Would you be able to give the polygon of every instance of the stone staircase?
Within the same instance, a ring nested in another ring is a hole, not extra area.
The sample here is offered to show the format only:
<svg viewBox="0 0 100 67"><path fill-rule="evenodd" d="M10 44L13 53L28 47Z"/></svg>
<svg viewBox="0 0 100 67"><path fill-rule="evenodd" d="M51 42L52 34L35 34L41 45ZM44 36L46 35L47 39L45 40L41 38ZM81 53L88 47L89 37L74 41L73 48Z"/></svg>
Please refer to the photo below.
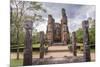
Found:
<svg viewBox="0 0 100 67"><path fill-rule="evenodd" d="M49 46L48 48L48 52L65 52L69 51L68 46L64 45L65 46L57 45L59 46L55 45L57 46Z"/></svg>
<svg viewBox="0 0 100 67"><path fill-rule="evenodd" d="M67 45L62 45L64 46L58 45L60 46L55 45L57 46L50 46L49 45L48 50L45 55L45 58L53 57L57 58L58 57L70 56L74 56L73 55L69 50Z"/></svg>

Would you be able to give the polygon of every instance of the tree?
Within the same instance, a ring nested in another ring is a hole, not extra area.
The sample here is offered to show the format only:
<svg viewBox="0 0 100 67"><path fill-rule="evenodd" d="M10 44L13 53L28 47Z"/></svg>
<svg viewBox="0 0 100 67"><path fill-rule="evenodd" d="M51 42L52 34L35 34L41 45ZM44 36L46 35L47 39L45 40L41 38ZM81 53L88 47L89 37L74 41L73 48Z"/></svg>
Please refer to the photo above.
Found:
<svg viewBox="0 0 100 67"><path fill-rule="evenodd" d="M23 25L24 25L24 21L26 18L30 18L33 22L33 24L36 24L36 21L44 21L44 20L41 15L36 12L40 11L45 12L47 11L42 7L42 4L37 2L25 1L11 0L10 8L11 10L11 16L10 14L11 18L10 21L11 19L11 25L10 23L11 29L11 42L15 42L16 39L17 51L17 59L19 59L19 48L20 44L19 43L20 37L20 33L22 33L23 32L24 34ZM32 12L34 13L30 15L30 14L27 13Z"/></svg>
<svg viewBox="0 0 100 67"><path fill-rule="evenodd" d="M95 42L95 28L90 28L89 31L90 43L91 44L93 44L94 46Z"/></svg>
<svg viewBox="0 0 100 67"><path fill-rule="evenodd" d="M37 44L41 42L39 41L40 33L38 32L33 32L33 37L32 35L33 41L32 42L33 44Z"/></svg>
<svg viewBox="0 0 100 67"><path fill-rule="evenodd" d="M77 42L82 43L83 43L83 33L82 28L79 28L76 32Z"/></svg>
<svg viewBox="0 0 100 67"><path fill-rule="evenodd" d="M95 42L95 19L94 19L90 17L89 16L88 20L90 28L89 27L89 32L90 44L93 44L94 46Z"/></svg>
<svg viewBox="0 0 100 67"><path fill-rule="evenodd" d="M89 26L89 37L90 41L89 39L90 44L93 44L94 46L95 42L95 20L90 17L88 18ZM82 28L80 28L76 31L77 35L76 33L77 37L77 41L80 43L84 42L83 41L83 32Z"/></svg>

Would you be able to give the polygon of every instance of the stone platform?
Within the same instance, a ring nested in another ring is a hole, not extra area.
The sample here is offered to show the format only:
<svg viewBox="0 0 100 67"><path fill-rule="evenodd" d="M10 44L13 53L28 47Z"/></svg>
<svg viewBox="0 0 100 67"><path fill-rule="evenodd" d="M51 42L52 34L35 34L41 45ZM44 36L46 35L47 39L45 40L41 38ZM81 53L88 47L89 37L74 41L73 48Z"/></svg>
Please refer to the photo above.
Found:
<svg viewBox="0 0 100 67"><path fill-rule="evenodd" d="M67 63L71 63L84 62L83 56L73 57L75 56L71 56L69 57L64 57L56 58L50 57L52 58L46 58L42 59L36 58L33 59L33 65L38 65L51 64L58 64Z"/></svg>

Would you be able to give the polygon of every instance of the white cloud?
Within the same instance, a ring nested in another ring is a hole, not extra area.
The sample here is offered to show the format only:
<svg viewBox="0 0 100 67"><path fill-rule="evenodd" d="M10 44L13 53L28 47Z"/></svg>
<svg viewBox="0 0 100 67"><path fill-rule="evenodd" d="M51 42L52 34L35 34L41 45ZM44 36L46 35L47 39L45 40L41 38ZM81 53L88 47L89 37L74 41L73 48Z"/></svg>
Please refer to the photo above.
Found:
<svg viewBox="0 0 100 67"><path fill-rule="evenodd" d="M52 3L47 3L46 5L46 2L44 6L47 10L47 14L44 16L43 14L44 18L45 16L47 20L47 16L48 14L52 14L52 15L55 20L55 22L60 23L61 23L61 8L64 7L65 7L67 13L66 13L68 17L68 24L69 30L70 32L75 31L79 28L80 28L83 20L87 20L89 16L90 17L95 18L95 6L91 5L83 5L79 6L81 5L77 5L69 4L71 5L67 4L58 4L54 5L54 3L52 6ZM46 24L41 24L41 25L37 27L38 31L42 31L46 32L47 22L46 20Z"/></svg>

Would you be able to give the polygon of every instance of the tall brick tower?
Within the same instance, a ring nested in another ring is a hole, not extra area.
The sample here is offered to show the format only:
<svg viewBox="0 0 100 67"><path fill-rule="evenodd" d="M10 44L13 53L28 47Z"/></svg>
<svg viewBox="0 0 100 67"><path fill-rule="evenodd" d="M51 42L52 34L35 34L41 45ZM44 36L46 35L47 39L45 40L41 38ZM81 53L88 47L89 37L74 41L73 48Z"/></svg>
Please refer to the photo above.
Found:
<svg viewBox="0 0 100 67"><path fill-rule="evenodd" d="M69 39L69 32L68 28L67 19L66 12L64 8L62 8L62 13L61 26L61 35L62 39L61 39L64 44L67 44Z"/></svg>
<svg viewBox="0 0 100 67"><path fill-rule="evenodd" d="M52 16L53 15L48 15L48 19L47 30L47 39L50 45L53 43L54 37L54 22L55 22Z"/></svg>

